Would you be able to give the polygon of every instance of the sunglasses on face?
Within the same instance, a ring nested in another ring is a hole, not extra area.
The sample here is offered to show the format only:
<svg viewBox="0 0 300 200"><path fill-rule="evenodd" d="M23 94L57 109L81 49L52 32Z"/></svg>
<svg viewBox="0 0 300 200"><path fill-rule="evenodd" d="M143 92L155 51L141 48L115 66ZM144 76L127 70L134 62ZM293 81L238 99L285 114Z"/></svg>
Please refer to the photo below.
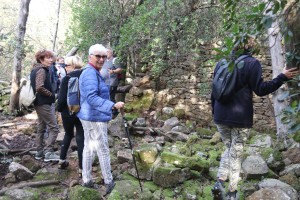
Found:
<svg viewBox="0 0 300 200"><path fill-rule="evenodd" d="M98 55L90 54L93 55L98 59L103 58L101 59L106 59L107 57L107 55Z"/></svg>

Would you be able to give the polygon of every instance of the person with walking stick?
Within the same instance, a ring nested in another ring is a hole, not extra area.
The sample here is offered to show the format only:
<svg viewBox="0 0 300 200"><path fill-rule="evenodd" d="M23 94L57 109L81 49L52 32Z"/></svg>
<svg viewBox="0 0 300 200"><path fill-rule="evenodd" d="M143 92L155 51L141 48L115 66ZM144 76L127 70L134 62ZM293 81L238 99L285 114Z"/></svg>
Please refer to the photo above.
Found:
<svg viewBox="0 0 300 200"><path fill-rule="evenodd" d="M124 102L113 103L110 99L109 89L100 73L100 71L107 57L107 50L102 44L94 44L89 49L89 61L79 78L80 98L80 110L77 115L81 122L84 130L84 142L83 157L82 170L83 186L88 187L95 187L92 178L92 164L95 151L98 156L103 177L106 188L106 194L109 194L113 189L115 185L112 177L108 141L107 133L108 123L112 118L112 109L119 109L124 107Z"/></svg>

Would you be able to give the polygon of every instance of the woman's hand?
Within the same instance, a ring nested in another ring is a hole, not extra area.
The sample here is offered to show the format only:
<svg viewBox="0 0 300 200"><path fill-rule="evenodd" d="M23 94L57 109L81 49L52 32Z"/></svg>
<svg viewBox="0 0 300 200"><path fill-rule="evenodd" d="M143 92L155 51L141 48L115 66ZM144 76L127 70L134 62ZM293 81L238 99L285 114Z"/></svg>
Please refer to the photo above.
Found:
<svg viewBox="0 0 300 200"><path fill-rule="evenodd" d="M282 72L287 78L291 79L298 75L299 75L299 69L295 67L295 68L286 69L286 67L285 67Z"/></svg>

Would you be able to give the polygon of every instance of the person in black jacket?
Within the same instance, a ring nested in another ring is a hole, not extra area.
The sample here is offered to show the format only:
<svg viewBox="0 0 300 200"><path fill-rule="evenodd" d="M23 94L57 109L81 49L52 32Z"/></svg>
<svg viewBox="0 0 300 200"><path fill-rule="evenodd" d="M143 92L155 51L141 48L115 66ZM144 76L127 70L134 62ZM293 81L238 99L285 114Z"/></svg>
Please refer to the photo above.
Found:
<svg viewBox="0 0 300 200"><path fill-rule="evenodd" d="M247 54L250 56L243 59L244 65L238 69L237 83L235 88L236 92L232 98L227 103L221 103L214 99L213 95L211 96L212 104L212 110L214 121L221 135L223 143L225 144L226 149L222 155L217 177L219 178L212 190L215 199L224 199L225 197L224 181L229 179L229 191L227 194L228 199L232 199L233 200L238 199L237 188L241 165L241 155L243 151L244 142L246 141L250 131L250 129L253 125L253 109L252 92L259 96L265 96L275 91L286 81L296 76L299 72L296 67L288 70L284 69L277 77L270 81L264 82L262 76L262 68L260 62L255 58L251 56L251 49L253 46L253 41L237 50L241 50L245 51L237 57ZM219 61L216 67L217 68L220 63Z"/></svg>
<svg viewBox="0 0 300 200"><path fill-rule="evenodd" d="M67 102L68 82L71 77L79 77L82 71L81 68L83 66L82 59L78 56L70 56L65 59L65 68L67 72L67 76L65 76L62 80L59 93L57 105L57 109L61 114L63 125L65 132L64 138L61 145L61 151L59 164L59 168L62 169L66 168L68 166L68 162L66 161L67 153L69 147L72 139L74 136L74 126L76 129L76 139L78 155L79 167L78 173L81 178L82 170L82 155L84 144L84 131L81 123L76 114L70 115L68 108Z"/></svg>
<svg viewBox="0 0 300 200"><path fill-rule="evenodd" d="M34 102L34 107L37 113L38 117L38 125L36 141L37 148L37 152L35 156L36 159L41 159L45 156L44 161L58 161L59 157L54 151L54 146L56 138L59 132L57 121L55 115L51 106L55 101L55 92L52 87L51 84L49 69L53 62L54 55L51 51L47 50L41 50L36 53L35 56L37 62L34 66L30 74L30 78L32 87L35 94L36 94L36 98ZM47 127L49 131L49 136L45 142L44 135Z"/></svg>

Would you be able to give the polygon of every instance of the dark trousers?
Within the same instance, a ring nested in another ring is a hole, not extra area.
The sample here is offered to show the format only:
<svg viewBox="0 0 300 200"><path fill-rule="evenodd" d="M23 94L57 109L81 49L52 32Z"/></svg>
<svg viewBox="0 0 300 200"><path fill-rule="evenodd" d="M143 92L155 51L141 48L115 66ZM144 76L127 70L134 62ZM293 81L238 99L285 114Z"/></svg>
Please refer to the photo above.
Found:
<svg viewBox="0 0 300 200"><path fill-rule="evenodd" d="M114 102L115 103L116 103L115 96L116 96L117 88L119 86L110 86L110 100ZM112 112L112 113L114 116L118 115L118 110L117 109L113 109Z"/></svg>
<svg viewBox="0 0 300 200"><path fill-rule="evenodd" d="M68 150L72 139L74 136L74 126L76 129L76 139L79 163L79 168L82 169L82 155L84 144L84 131L82 125L80 121L77 117L71 116L66 116L62 115L63 126L65 131L64 139L63 140L61 146L61 150L60 159L65 160L67 155Z"/></svg>
<svg viewBox="0 0 300 200"><path fill-rule="evenodd" d="M116 96L117 88L119 86L110 86L110 100L114 102L115 103L116 103L115 96Z"/></svg>

